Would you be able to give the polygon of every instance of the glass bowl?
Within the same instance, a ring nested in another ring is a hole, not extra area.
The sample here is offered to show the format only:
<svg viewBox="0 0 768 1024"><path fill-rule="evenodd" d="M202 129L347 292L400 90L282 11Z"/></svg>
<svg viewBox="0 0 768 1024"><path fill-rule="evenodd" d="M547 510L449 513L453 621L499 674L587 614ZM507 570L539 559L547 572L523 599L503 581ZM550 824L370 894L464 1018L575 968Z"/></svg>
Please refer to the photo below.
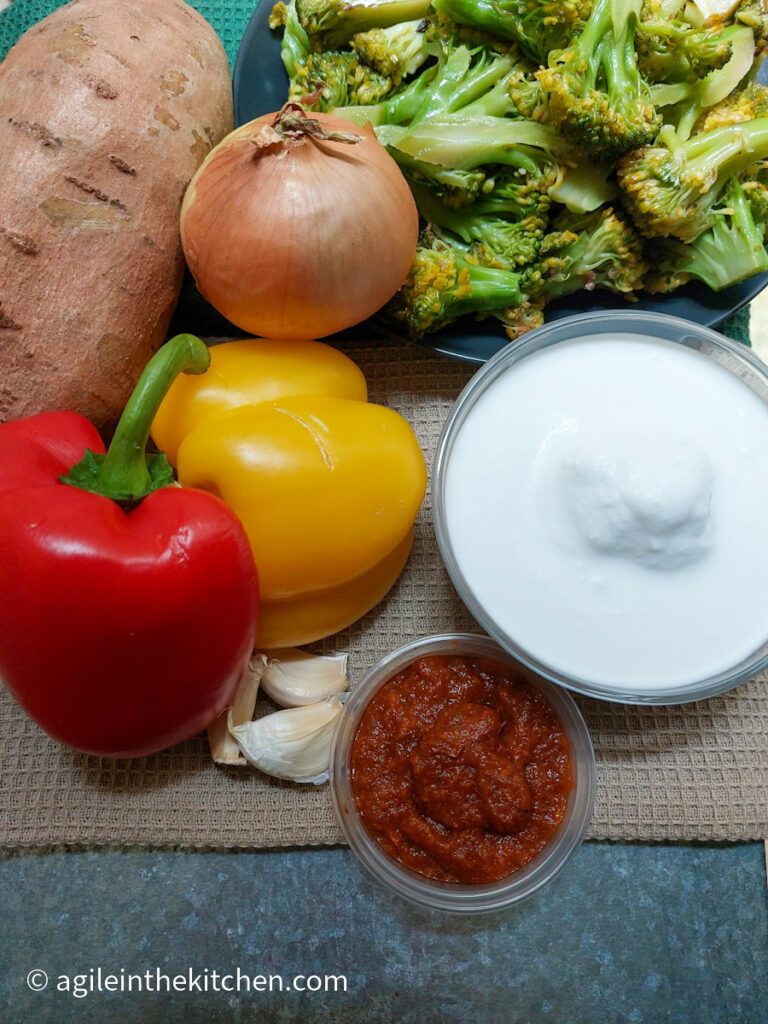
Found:
<svg viewBox="0 0 768 1024"><path fill-rule="evenodd" d="M592 815L595 787L595 761L590 737L581 713L568 693L543 679L533 677L523 670L527 682L544 696L557 715L568 738L574 782L562 822L552 839L527 865L501 880L485 884L448 883L422 876L391 859L366 829L357 810L351 782L350 761L352 743L365 708L380 687L405 667L420 657L439 654L484 656L511 667L519 674L521 670L515 659L487 637L461 634L446 634L417 640L391 653L372 668L352 691L334 734L330 760L331 791L337 816L353 852L368 871L389 890L410 901L433 910L463 913L478 913L499 910L531 897L557 876L580 845Z"/></svg>
<svg viewBox="0 0 768 1024"><path fill-rule="evenodd" d="M768 406L768 369L748 348L704 327L669 315L639 311L611 311L585 314L558 321L533 331L520 341L507 345L474 375L455 402L445 422L439 442L432 477L433 516L438 545L446 568L460 596L474 617L493 638L521 664L541 677L580 693L605 700L633 704L676 704L704 699L731 689L768 666L768 639L746 658L725 671L681 685L647 689L615 686L569 674L532 655L488 612L465 579L453 550L446 519L445 496L446 474L455 440L470 410L493 382L503 373L530 355L543 349L583 337L605 334L631 334L669 341L702 354L731 372Z"/></svg>

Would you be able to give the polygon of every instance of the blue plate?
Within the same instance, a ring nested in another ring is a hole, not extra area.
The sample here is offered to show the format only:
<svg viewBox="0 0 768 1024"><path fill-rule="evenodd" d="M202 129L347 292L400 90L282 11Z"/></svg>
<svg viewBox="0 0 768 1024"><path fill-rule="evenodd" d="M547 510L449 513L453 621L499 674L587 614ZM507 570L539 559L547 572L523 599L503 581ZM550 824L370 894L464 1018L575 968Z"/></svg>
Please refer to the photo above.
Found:
<svg viewBox="0 0 768 1024"><path fill-rule="evenodd" d="M578 293L548 305L546 311L547 322L584 312L635 309L664 313L690 320L704 326L715 327L756 297L768 283L768 272L717 293L698 283L690 283L669 296L641 295L636 303L630 303L608 292ZM275 0L261 0L250 20L242 39L234 70L235 119L238 125L280 108L288 96L288 79L280 57L280 32L272 32L267 23ZM479 322L470 317L466 317L433 334L425 336L421 343L441 353L470 362L483 363L508 342L500 323L492 318ZM389 336L403 338L394 331L383 329ZM381 324L375 324L377 332L382 333Z"/></svg>

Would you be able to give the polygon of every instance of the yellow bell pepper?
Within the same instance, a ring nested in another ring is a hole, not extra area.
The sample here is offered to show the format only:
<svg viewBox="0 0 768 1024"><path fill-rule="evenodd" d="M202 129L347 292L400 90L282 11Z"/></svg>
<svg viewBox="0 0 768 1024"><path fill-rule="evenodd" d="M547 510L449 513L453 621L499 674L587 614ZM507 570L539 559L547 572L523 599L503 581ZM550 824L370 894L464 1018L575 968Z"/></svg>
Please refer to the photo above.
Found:
<svg viewBox="0 0 768 1024"><path fill-rule="evenodd" d="M335 348L317 341L297 340L246 339L211 346L211 365L206 373L199 375L179 374L157 412L152 427L152 437L158 448L165 453L174 466L181 441L203 418L226 410L295 395L323 394L363 401L367 400L367 387L363 374L353 361Z"/></svg>
<svg viewBox="0 0 768 1024"><path fill-rule="evenodd" d="M328 588L284 601L262 600L259 608L258 645L262 648L298 647L337 633L358 619L382 600L393 586L405 566L413 544L414 535L412 529L394 550L371 569L341 586Z"/></svg>
<svg viewBox="0 0 768 1024"><path fill-rule="evenodd" d="M407 422L392 410L366 402L365 381L357 367L340 352L318 342L258 341L228 343L212 348L212 369L198 378L185 378L167 397L152 428L153 438L176 465L180 484L215 492L235 511L247 531L259 572L261 597L258 645L265 648L297 646L329 636L357 620L384 597L403 569L413 543L413 524L426 488L426 466L416 438Z"/></svg>
<svg viewBox="0 0 768 1024"><path fill-rule="evenodd" d="M262 595L268 600L284 600L348 582L372 568L394 549L410 531L424 494L427 474L420 447L408 423L396 412L378 405L325 396L301 396L234 410L205 420L182 440L176 465L181 486L214 490L238 515L248 534L258 567Z"/></svg>

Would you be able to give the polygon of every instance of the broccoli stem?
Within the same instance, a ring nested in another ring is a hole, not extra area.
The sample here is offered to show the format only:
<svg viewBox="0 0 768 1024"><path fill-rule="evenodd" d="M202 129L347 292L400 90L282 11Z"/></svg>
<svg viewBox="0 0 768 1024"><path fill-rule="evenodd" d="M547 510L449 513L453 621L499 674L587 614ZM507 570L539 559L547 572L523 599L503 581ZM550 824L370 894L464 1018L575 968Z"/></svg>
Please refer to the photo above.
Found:
<svg viewBox="0 0 768 1024"><path fill-rule="evenodd" d="M417 113L414 119L419 121L438 115L442 116L459 110L486 94L501 78L509 73L514 66L514 62L509 56L499 56L489 60L483 58L472 67L473 52L462 46L451 53L440 71L424 105Z"/></svg>
<svg viewBox="0 0 768 1024"><path fill-rule="evenodd" d="M305 63L312 50L310 41L298 18L295 7L295 3L291 2L286 7L284 32L281 44L281 58L289 78L294 79L297 74L298 66Z"/></svg>
<svg viewBox="0 0 768 1024"><path fill-rule="evenodd" d="M354 35L378 28L387 28L404 22L422 19L428 15L430 8L430 0L333 0L329 3L324 0L297 0L297 12L302 25L318 52L338 49L348 43Z"/></svg>
<svg viewBox="0 0 768 1024"><path fill-rule="evenodd" d="M332 108L331 113L360 126L370 123L375 127L387 124L401 125L412 120L423 105L427 97L437 69L434 65L424 71L408 86L382 102L375 104Z"/></svg>
<svg viewBox="0 0 768 1024"><path fill-rule="evenodd" d="M732 174L737 174L756 161L768 158L768 117L724 127L693 137L681 146L678 154L683 157L688 171L711 179L711 184L721 183Z"/></svg>
<svg viewBox="0 0 768 1024"><path fill-rule="evenodd" d="M476 264L467 264L469 270L471 293L467 297L456 300L450 307L450 318L458 317L469 313L484 312L519 305L521 300L518 275L508 270Z"/></svg>
<svg viewBox="0 0 768 1024"><path fill-rule="evenodd" d="M549 154L565 153L569 147L553 128L530 121L491 117L469 120L458 116L418 123L408 128L385 125L376 130L379 141L423 162L434 163L463 170L469 170L488 163L497 163L517 167L529 173L540 173L542 160L546 161Z"/></svg>

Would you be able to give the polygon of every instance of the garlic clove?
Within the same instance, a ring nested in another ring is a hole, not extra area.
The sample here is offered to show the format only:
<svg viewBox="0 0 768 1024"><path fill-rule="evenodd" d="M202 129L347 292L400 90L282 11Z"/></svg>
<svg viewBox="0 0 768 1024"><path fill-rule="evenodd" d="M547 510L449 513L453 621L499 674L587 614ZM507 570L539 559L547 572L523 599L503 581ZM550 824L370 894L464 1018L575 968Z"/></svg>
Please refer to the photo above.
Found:
<svg viewBox="0 0 768 1024"><path fill-rule="evenodd" d="M267 774L294 782L320 784L327 781L332 737L335 725L342 711L342 703L334 696L320 703L278 711L239 725L235 724L230 713L229 731L236 740L242 753L251 764Z"/></svg>
<svg viewBox="0 0 768 1024"><path fill-rule="evenodd" d="M300 707L317 703L335 695L346 688L348 655L318 656L292 648L283 650L263 652L264 669L261 684L264 691L272 700L286 708Z"/></svg>
<svg viewBox="0 0 768 1024"><path fill-rule="evenodd" d="M234 724L239 725L250 720L253 716L261 678L263 673L264 664L260 655L256 654L250 660L237 689L231 708L227 708L207 729L211 753L215 762L224 765L245 766L247 762L240 752L238 745L230 733L228 723L230 714Z"/></svg>

